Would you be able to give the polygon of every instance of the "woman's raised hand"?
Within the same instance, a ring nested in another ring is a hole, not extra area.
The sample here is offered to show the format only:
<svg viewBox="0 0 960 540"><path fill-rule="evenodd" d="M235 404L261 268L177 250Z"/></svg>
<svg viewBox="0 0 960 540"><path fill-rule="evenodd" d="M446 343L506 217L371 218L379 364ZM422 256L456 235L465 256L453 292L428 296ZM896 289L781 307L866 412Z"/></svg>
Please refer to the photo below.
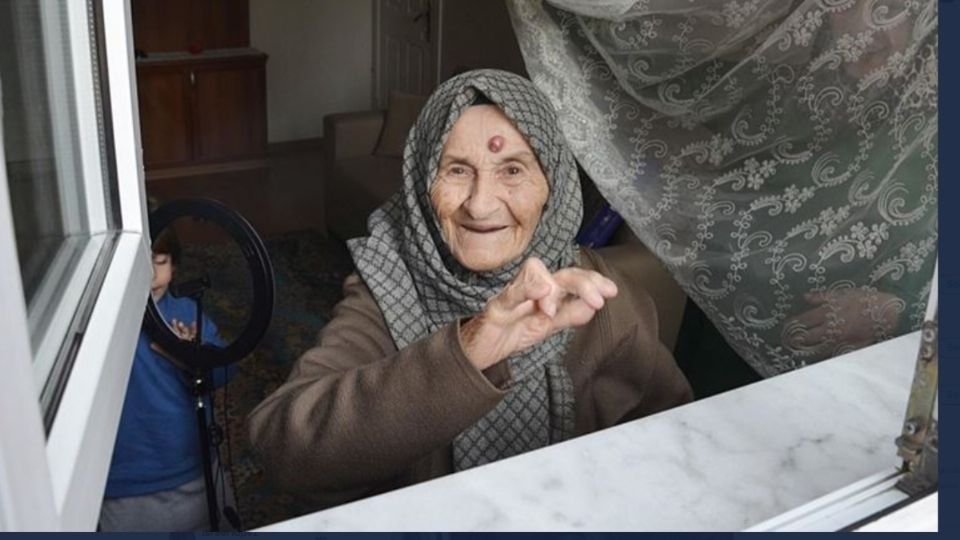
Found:
<svg viewBox="0 0 960 540"><path fill-rule="evenodd" d="M461 344L468 359L482 371L514 353L531 346L564 329L584 325L602 308L606 300L617 295L617 288L614 282L596 272L573 267L563 269L551 274L539 259L531 257L525 261L517 275L502 291L487 302L484 311L463 324L460 329Z"/></svg>

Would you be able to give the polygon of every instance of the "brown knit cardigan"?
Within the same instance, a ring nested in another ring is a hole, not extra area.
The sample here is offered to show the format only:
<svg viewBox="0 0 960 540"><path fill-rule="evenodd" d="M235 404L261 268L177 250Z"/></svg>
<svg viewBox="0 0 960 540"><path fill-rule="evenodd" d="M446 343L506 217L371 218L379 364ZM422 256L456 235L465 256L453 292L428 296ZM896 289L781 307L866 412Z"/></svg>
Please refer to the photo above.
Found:
<svg viewBox="0 0 960 540"><path fill-rule="evenodd" d="M468 361L460 345L457 320L398 352L374 298L357 274L349 276L344 283L344 299L335 307L333 319L320 331L318 344L300 357L286 382L255 408L248 418L250 436L268 471L284 489L308 492L318 496L318 507L330 506L436 477L452 472L451 440L493 408L512 384L506 361L480 372ZM636 281L612 268L595 251L581 250L581 267L597 271L615 281L620 292L587 325L576 330L565 359L575 387L576 436L674 407L692 400L692 391L669 352L659 340L656 309L650 295L633 285Z"/></svg>

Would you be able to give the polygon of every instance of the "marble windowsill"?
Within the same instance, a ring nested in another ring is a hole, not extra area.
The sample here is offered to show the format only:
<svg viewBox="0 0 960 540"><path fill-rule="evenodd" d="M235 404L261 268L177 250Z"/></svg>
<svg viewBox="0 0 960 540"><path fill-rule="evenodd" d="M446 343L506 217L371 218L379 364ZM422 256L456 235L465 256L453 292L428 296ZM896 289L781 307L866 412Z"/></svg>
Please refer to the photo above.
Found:
<svg viewBox="0 0 960 540"><path fill-rule="evenodd" d="M387 530L392 531L568 531L741 530L898 464L894 439L900 432L919 344L919 331L820 364L620 426L500 462L320 512L268 526L261 531Z"/></svg>

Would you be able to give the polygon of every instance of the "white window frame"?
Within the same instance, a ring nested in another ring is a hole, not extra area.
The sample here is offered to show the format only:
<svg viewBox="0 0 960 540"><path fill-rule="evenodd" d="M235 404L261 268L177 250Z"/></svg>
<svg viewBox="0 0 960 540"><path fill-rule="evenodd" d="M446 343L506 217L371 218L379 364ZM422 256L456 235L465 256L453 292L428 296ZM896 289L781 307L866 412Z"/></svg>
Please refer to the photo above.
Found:
<svg viewBox="0 0 960 540"><path fill-rule="evenodd" d="M102 180L107 171L102 171L100 137L81 136L77 142L80 171L84 180L77 185L72 167L64 165L64 160L57 159L60 194L76 193L76 200L62 197L64 229L68 235L80 232L89 234L67 239L53 260L35 296L35 305L49 307L50 319L44 328L40 329L41 310L30 310L30 324L34 355L35 384L38 392L42 390L52 371L62 344L81 300L85 284L95 267L109 231L106 210L106 197ZM73 2L65 3L65 10L56 2L43 2L40 6L47 79L54 80L66 73L72 73L72 95L66 95L66 89L59 85L48 85L54 118L68 118L71 110L64 104L71 101L76 114L76 127L80 134L94 134L98 132L97 104L94 88L94 68L90 43L90 23L87 11L87 2ZM73 135L61 130L54 130L54 141L58 159L63 153L73 159ZM69 28L68 36L63 35L64 24ZM69 41L69 49L64 47L64 41Z"/></svg>
<svg viewBox="0 0 960 540"><path fill-rule="evenodd" d="M44 428L35 379L27 311L23 295L5 168L0 169L0 303L6 312L0 319L0 336L5 344L5 374L0 379L0 486L0 531L42 530L46 531L95 530L122 404L151 278L143 172L134 64L130 4L124 0L103 0L103 28L105 42L110 108L119 196L120 231L102 286L98 292L67 383L48 436L44 438ZM85 9L87 3L69 1L71 16ZM91 231L98 231L96 222L105 225L105 215L90 216ZM83 121L78 126L85 135L92 127ZM78 86L76 99L82 99L85 91ZM84 169L95 166L84 159Z"/></svg>

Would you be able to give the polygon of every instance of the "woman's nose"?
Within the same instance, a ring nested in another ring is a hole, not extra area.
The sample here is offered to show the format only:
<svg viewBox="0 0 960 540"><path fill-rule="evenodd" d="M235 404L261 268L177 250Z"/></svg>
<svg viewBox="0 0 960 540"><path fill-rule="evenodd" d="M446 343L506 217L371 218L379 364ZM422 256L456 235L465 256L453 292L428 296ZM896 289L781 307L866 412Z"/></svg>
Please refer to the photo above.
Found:
<svg viewBox="0 0 960 540"><path fill-rule="evenodd" d="M495 214L502 204L499 195L496 181L491 175L480 173L473 184L471 192L464 204L465 209L472 219L480 220L491 217Z"/></svg>

